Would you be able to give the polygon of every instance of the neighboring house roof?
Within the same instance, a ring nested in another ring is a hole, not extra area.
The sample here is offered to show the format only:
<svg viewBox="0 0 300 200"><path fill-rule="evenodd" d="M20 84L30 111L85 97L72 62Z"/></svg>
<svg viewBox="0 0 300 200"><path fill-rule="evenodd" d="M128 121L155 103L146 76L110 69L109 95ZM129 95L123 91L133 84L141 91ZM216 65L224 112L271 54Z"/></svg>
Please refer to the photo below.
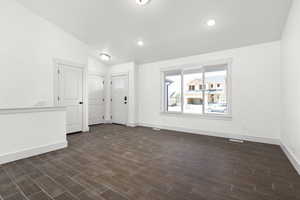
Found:
<svg viewBox="0 0 300 200"><path fill-rule="evenodd" d="M202 84L202 80L200 79L197 79L193 80L187 83L187 85L201 85ZM213 84L218 83L223 84L223 80L219 79L221 80L211 80L207 83L209 84Z"/></svg>
<svg viewBox="0 0 300 200"><path fill-rule="evenodd" d="M188 85L198 85L202 84L202 80L200 79L195 79L193 80L189 82L188 81Z"/></svg>

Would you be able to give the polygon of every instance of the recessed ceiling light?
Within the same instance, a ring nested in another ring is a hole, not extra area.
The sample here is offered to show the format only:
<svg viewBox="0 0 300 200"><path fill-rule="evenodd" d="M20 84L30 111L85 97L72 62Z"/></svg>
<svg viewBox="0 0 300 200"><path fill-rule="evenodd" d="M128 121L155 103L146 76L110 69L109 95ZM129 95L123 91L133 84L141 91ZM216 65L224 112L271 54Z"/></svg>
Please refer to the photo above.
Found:
<svg viewBox="0 0 300 200"><path fill-rule="evenodd" d="M141 47L144 46L144 42L142 40L138 40L140 41L137 41L137 45Z"/></svg>
<svg viewBox="0 0 300 200"><path fill-rule="evenodd" d="M213 19L211 19L207 21L207 26L210 26L211 27L216 25L216 21Z"/></svg>
<svg viewBox="0 0 300 200"><path fill-rule="evenodd" d="M136 0L136 2L137 4L142 6L147 4L151 1L149 0Z"/></svg>
<svg viewBox="0 0 300 200"><path fill-rule="evenodd" d="M111 60L111 56L105 53L100 53L100 59L103 61L110 61Z"/></svg>

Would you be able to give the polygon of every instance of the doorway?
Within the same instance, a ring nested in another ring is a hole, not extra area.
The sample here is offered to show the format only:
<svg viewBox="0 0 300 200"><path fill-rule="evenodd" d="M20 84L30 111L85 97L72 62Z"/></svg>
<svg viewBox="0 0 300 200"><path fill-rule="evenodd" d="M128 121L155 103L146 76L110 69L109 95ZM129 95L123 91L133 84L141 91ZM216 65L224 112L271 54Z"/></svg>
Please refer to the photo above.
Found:
<svg viewBox="0 0 300 200"><path fill-rule="evenodd" d="M103 77L99 75L89 75L88 80L88 85L89 105L89 125L92 125L104 123L105 103L104 84L104 77Z"/></svg>
<svg viewBox="0 0 300 200"><path fill-rule="evenodd" d="M67 134L70 133L80 132L83 131L83 104L84 106L83 97L83 86L84 68L75 66L69 64L57 63L56 66L56 74L57 76L55 90L56 88L55 97L55 101L57 106L62 106L66 107L66 130Z"/></svg>
<svg viewBox="0 0 300 200"><path fill-rule="evenodd" d="M128 84L128 75L115 75L117 76L112 76L111 81L111 97L112 122L116 124L127 125L128 121L128 106L129 102L128 91L129 93Z"/></svg>

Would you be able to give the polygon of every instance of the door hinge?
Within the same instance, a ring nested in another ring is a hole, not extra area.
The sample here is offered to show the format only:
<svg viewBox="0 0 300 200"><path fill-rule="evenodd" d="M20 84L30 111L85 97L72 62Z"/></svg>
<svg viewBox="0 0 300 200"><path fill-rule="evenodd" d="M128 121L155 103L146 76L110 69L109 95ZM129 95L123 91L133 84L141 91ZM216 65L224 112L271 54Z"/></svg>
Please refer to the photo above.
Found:
<svg viewBox="0 0 300 200"><path fill-rule="evenodd" d="M104 102L105 100L103 97L102 101Z"/></svg>
<svg viewBox="0 0 300 200"><path fill-rule="evenodd" d="M103 80L102 84L103 82L103 86L105 82Z"/></svg>
<svg viewBox="0 0 300 200"><path fill-rule="evenodd" d="M112 115L111 117L110 115L111 119L113 119Z"/></svg>
<svg viewBox="0 0 300 200"><path fill-rule="evenodd" d="M111 97L111 101L112 103L112 99Z"/></svg>
<svg viewBox="0 0 300 200"><path fill-rule="evenodd" d="M102 117L103 121L105 119L103 115Z"/></svg>
<svg viewBox="0 0 300 200"><path fill-rule="evenodd" d="M111 84L112 86L112 81L110 82Z"/></svg>
<svg viewBox="0 0 300 200"><path fill-rule="evenodd" d="M60 97L58 95L57 100L60 101Z"/></svg>
<svg viewBox="0 0 300 200"><path fill-rule="evenodd" d="M57 69L57 73L60 74L60 69Z"/></svg>

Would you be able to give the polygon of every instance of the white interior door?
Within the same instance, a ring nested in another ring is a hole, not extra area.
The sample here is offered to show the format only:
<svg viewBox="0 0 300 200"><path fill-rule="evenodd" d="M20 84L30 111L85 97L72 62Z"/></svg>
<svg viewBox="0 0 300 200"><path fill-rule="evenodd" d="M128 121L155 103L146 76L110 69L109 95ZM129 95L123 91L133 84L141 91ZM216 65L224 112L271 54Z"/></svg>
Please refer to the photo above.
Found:
<svg viewBox="0 0 300 200"><path fill-rule="evenodd" d="M127 75L123 75L121 76L113 76L112 79L111 93L112 99L112 107L111 105L112 111L112 122L114 123L126 125L128 120L128 101L129 103L128 94L128 77Z"/></svg>
<svg viewBox="0 0 300 200"><path fill-rule="evenodd" d="M89 101L89 125L98 124L103 123L104 121L105 104L104 91L104 78L100 76L96 75L89 75L88 81Z"/></svg>
<svg viewBox="0 0 300 200"><path fill-rule="evenodd" d="M58 104L66 107L67 112L66 113L66 125L67 133L79 132L83 130L83 69L66 65L60 65L58 70L59 78L59 82L58 86L59 90L59 95Z"/></svg>

